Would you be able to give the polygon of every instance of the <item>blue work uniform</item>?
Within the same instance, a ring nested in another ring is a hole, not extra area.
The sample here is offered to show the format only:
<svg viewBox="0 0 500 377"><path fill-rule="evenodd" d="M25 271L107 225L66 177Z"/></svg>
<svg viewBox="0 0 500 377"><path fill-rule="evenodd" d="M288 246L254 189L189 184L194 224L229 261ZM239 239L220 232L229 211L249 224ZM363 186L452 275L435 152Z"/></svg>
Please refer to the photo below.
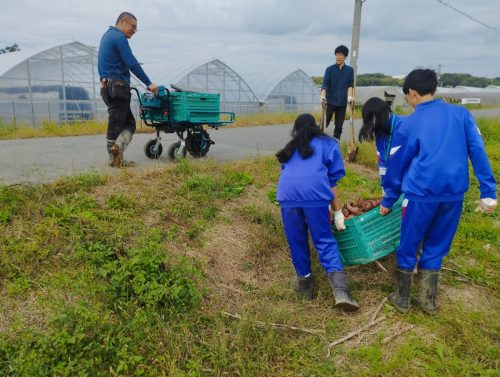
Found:
<svg viewBox="0 0 500 377"><path fill-rule="evenodd" d="M475 175L479 182L481 198L496 198L496 182L486 154L482 137L471 113L465 108L448 104L438 98L417 105L414 113L408 116L394 135L387 165L387 173L384 180L385 196L380 204L390 209L402 192L408 201L406 212L401 224L401 241L396 253L398 269L413 270L417 262L416 253L419 242L423 242L423 251L418 263L419 269L437 270L441 268L442 260L448 253L460 219L464 195L469 185L469 173L468 158L471 160Z"/></svg>
<svg viewBox="0 0 500 377"><path fill-rule="evenodd" d="M397 115L393 113L390 113L389 120L389 125L390 133L387 135L380 135L376 137L377 162L381 185L383 189L383 180L386 174L387 168L387 162L391 146L392 140L394 134L399 128L405 116Z"/></svg>
<svg viewBox="0 0 500 377"><path fill-rule="evenodd" d="M338 142L329 137L322 136L311 139L310 144L314 154L304 160L296 149L288 161L283 163L277 189L277 199L280 204L284 230L289 244L292 262L296 271L299 276L307 276L311 271L310 253L308 239L308 230L311 235L312 241L318 253L320 261L326 272L341 271L343 267L339 254L338 247L332 233L329 214L329 205L334 198L332 188L336 186L338 180L345 176L345 170Z"/></svg>

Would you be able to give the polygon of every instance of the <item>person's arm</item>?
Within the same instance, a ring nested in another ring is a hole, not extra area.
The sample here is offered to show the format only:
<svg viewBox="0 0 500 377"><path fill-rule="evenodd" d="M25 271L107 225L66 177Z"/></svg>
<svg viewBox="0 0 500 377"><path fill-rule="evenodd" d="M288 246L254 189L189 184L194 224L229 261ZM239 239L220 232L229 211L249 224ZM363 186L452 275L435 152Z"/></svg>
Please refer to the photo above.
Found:
<svg viewBox="0 0 500 377"><path fill-rule="evenodd" d="M142 68L140 64L134 56L131 50L127 39L124 37L117 40L117 47L121 58L125 63L128 69L142 82L148 87L153 84Z"/></svg>
<svg viewBox="0 0 500 377"><path fill-rule="evenodd" d="M466 133L468 154L472 164L475 175L479 182L480 196L480 208L489 212L494 210L497 204L496 187L496 183L485 149L483 140L479 129L476 124L472 115L469 111L466 128Z"/></svg>
<svg viewBox="0 0 500 377"><path fill-rule="evenodd" d="M345 222L345 218L342 212L341 208L340 201L338 198L338 190L337 186L333 186L335 187L332 187L332 192L334 197L330 205L333 212L333 221L337 230L341 231L346 229Z"/></svg>
<svg viewBox="0 0 500 377"><path fill-rule="evenodd" d="M328 169L328 177L333 194L333 198L330 204L333 211L333 218L336 229L340 231L345 229L344 219L344 215L342 214L340 202L338 196L337 182L345 176L345 170L340 148L338 142L334 142L333 146L328 151L325 157L325 164Z"/></svg>
<svg viewBox="0 0 500 377"><path fill-rule="evenodd" d="M354 95L354 71L351 66L349 81L347 93L348 102L351 107L355 100Z"/></svg>
<svg viewBox="0 0 500 377"><path fill-rule="evenodd" d="M329 87L331 78L331 74L329 69L327 68L325 71L324 78L323 76L323 81L320 93L321 100L322 102L326 102L326 98L327 90Z"/></svg>
<svg viewBox="0 0 500 377"><path fill-rule="evenodd" d="M411 142L410 138L405 132L405 128L411 128L402 126L394 133L389 155L386 174L383 182L385 194L380 206L380 213L384 215L390 212L390 210L401 194L401 187L404 176L411 162L416 155L416 151Z"/></svg>

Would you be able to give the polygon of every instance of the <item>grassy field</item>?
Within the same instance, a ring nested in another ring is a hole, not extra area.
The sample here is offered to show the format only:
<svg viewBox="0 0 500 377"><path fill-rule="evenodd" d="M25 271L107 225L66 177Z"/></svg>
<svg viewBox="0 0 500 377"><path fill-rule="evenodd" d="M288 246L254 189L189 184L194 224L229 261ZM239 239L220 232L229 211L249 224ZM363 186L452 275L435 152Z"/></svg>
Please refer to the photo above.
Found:
<svg viewBox="0 0 500 377"><path fill-rule="evenodd" d="M59 124L46 121L36 128L31 125L26 125L20 124L16 125L12 124L2 124L0 120L0 140L47 137L75 136L101 134L106 134L107 122L103 121L89 121L75 122L64 124ZM238 116L234 124L229 125L226 127L243 127L261 125L269 125L293 123L299 113L260 113L262 114L244 115ZM152 128L138 122L137 127L137 133L152 133ZM314 115L319 119L319 114Z"/></svg>
<svg viewBox="0 0 500 377"><path fill-rule="evenodd" d="M144 173L125 170L119 176L81 175L46 185L27 187L0 187L0 376L432 376L499 376L499 294L500 264L499 243L500 211L490 215L475 212L479 184L473 179L466 197L462 220L449 257L445 258L438 315L430 317L415 309L403 316L382 300L393 290L394 255L379 260L388 272L373 264L347 268L353 294L363 308L355 315L335 310L332 292L324 273L314 257L317 296L312 303L301 302L294 294L289 280L293 275L278 209L273 200L280 165L271 157L224 164L189 160ZM358 163L347 166L347 175L340 183L341 201L380 195L373 144L361 145ZM500 120L479 120L497 178L500 171ZM336 345L331 344L357 330L358 334Z"/></svg>

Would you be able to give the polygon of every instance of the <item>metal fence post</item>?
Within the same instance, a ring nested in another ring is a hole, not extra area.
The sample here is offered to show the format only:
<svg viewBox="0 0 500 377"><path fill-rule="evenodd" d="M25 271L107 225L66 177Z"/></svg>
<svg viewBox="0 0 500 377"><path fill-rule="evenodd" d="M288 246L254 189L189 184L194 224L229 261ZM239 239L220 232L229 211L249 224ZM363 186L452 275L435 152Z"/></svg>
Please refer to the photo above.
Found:
<svg viewBox="0 0 500 377"><path fill-rule="evenodd" d="M13 118L15 128L17 126L16 117L15 106L15 102L12 102L13 108Z"/></svg>

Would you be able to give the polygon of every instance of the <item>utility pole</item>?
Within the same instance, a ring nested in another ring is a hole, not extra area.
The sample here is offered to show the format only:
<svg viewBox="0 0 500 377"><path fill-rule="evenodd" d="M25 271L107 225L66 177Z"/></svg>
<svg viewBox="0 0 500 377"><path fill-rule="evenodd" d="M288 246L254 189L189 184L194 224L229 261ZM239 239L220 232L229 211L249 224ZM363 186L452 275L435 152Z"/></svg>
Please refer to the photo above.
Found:
<svg viewBox="0 0 500 377"><path fill-rule="evenodd" d="M355 0L354 14L352 35L351 48L351 52L350 65L354 71L354 81L356 84L357 72L357 63L359 52L360 26L361 28L361 16L362 4L367 0Z"/></svg>

